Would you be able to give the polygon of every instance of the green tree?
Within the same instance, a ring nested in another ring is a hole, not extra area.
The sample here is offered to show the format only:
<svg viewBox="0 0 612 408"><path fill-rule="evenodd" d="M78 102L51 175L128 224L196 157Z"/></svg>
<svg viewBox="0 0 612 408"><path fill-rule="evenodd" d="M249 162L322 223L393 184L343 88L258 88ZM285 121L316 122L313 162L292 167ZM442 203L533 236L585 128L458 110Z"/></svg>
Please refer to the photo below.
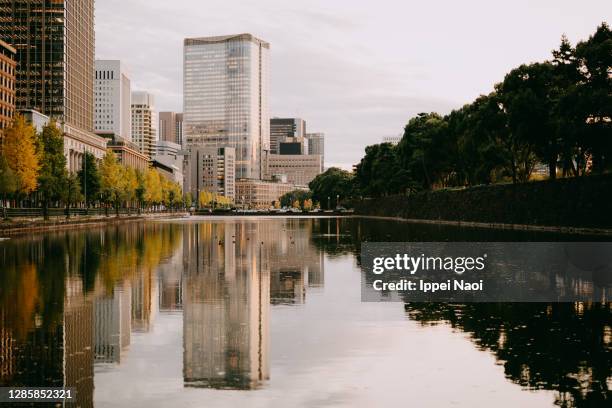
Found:
<svg viewBox="0 0 612 408"><path fill-rule="evenodd" d="M7 197L11 196L17 191L18 185L18 179L14 172L9 166L3 154L0 154L0 195L1 199L0 202L2 209L2 213L3 219L7 219L6 203Z"/></svg>
<svg viewBox="0 0 612 408"><path fill-rule="evenodd" d="M444 175L449 173L449 164L445 153L450 149L444 144L448 142L446 135L446 129L448 125L445 118L436 113L421 113L409 121L404 130L404 134L397 148L400 163L406 174L414 182L414 186L421 189L430 189L436 184L444 184ZM380 158L374 162L380 167L390 167L380 161L386 161L385 156L389 156L391 152L379 153ZM385 173L390 173L393 169L392 167L384 170Z"/></svg>
<svg viewBox="0 0 612 408"><path fill-rule="evenodd" d="M292 207L295 201L298 201L300 208L303 208L304 202L312 197L312 193L308 191L300 190L294 190L287 193L280 197L280 205L284 207Z"/></svg>
<svg viewBox="0 0 612 408"><path fill-rule="evenodd" d="M342 200L353 197L353 174L347 171L335 167L331 167L321 174L317 176L314 180L309 183L309 187L312 193L312 198L316 201L320 203L323 208L330 209L337 207Z"/></svg>
<svg viewBox="0 0 612 408"><path fill-rule="evenodd" d="M366 147L364 157L356 167L355 176L355 183L362 195L377 197L390 194L402 193L410 189L413 183L409 176L408 171L402 168L397 148L388 143L384 143Z"/></svg>
<svg viewBox="0 0 612 408"><path fill-rule="evenodd" d="M60 194L63 202L65 203L66 214L66 218L70 218L70 206L75 205L83 200L83 196L81 192L80 180L77 174L71 174L66 177L63 183L62 189Z"/></svg>
<svg viewBox="0 0 612 408"><path fill-rule="evenodd" d="M576 46L575 54L580 80L577 89L577 108L581 114L579 118L584 127L582 139L589 150L592 161L593 171L598 173L612 169L612 32L607 23L602 23L588 40L579 42Z"/></svg>
<svg viewBox="0 0 612 408"><path fill-rule="evenodd" d="M81 190L85 198L86 204L88 206L98 200L100 191L100 176L95 156L87 151L84 156L82 168L78 173L78 177Z"/></svg>
<svg viewBox="0 0 612 408"><path fill-rule="evenodd" d="M48 209L50 204L61 201L64 196L68 175L66 158L64 154L64 139L61 131L53 119L48 124L44 126L40 135L41 165L40 172L38 178L38 190L43 207L43 214L45 219L48 219Z"/></svg>

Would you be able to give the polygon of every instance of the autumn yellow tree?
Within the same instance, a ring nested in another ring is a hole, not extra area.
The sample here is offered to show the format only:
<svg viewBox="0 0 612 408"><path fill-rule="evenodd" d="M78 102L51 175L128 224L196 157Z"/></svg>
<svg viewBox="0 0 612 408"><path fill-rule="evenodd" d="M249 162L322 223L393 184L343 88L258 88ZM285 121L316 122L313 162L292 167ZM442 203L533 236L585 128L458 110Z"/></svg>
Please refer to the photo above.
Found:
<svg viewBox="0 0 612 408"><path fill-rule="evenodd" d="M124 169L124 181L123 186L124 192L123 197L127 203L128 213L129 215L131 207L133 203L137 198L137 190L139 185L138 177L135 168L129 167Z"/></svg>
<svg viewBox="0 0 612 408"><path fill-rule="evenodd" d="M121 165L118 163L114 153L110 150L108 150L104 157L99 167L100 181L100 191L103 201L114 206L116 210L116 214L119 215L119 207L124 194L124 187L125 183L124 176L124 171Z"/></svg>
<svg viewBox="0 0 612 408"><path fill-rule="evenodd" d="M202 207L208 207L212 204L213 198L212 193L209 192L205 190L201 191L200 190L199 199L199 206Z"/></svg>
<svg viewBox="0 0 612 408"><path fill-rule="evenodd" d="M144 181L144 189L145 187L144 198L145 202L150 206L156 204L161 203L163 199L162 183L161 180L160 175L157 170L153 169L148 169L145 174Z"/></svg>
<svg viewBox="0 0 612 408"><path fill-rule="evenodd" d="M37 187L37 179L40 168L39 157L37 150L36 133L35 128L26 123L25 119L21 115L17 115L10 128L4 129L2 151L9 167L16 176L16 192L22 194L28 194L34 191Z"/></svg>

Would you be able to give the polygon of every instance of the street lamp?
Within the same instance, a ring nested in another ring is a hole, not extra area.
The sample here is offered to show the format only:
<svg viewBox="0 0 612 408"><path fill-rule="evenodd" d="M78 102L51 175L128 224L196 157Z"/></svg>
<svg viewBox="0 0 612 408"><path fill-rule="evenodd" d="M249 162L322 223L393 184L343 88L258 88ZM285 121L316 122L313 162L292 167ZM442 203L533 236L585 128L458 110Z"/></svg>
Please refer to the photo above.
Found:
<svg viewBox="0 0 612 408"><path fill-rule="evenodd" d="M328 209L331 209L331 205L330 202L331 198L332 197L328 196Z"/></svg>
<svg viewBox="0 0 612 408"><path fill-rule="evenodd" d="M340 207L339 206L339 195L337 195L336 200L336 208Z"/></svg>

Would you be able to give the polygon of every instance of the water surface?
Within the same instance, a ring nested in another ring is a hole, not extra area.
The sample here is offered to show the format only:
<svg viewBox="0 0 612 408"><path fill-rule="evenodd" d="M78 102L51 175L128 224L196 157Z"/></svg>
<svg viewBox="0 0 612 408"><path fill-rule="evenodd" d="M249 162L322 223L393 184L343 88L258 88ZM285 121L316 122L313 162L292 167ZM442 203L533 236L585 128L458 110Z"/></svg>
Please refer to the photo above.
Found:
<svg viewBox="0 0 612 408"><path fill-rule="evenodd" d="M74 386L81 407L371 407L375 406L464 407L605 407L612 400L612 311L609 304L469 304L361 303L359 253L361 241L554 241L592 238L559 235L415 225L381 220L305 218L210 218L129 224L17 238L0 243L0 386Z"/></svg>

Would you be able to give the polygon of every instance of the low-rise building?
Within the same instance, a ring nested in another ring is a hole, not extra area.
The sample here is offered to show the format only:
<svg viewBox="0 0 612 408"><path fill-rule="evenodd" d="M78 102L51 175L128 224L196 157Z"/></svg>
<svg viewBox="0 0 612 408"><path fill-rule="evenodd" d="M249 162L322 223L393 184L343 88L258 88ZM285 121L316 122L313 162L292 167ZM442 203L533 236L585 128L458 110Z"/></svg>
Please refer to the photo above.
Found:
<svg viewBox="0 0 612 408"><path fill-rule="evenodd" d="M286 175L288 183L297 185L306 186L318 175L322 173L323 163L323 157L320 155L279 155L269 154L266 159L265 168L266 178L269 179L274 175Z"/></svg>
<svg viewBox="0 0 612 408"><path fill-rule="evenodd" d="M181 150L181 145L173 142L162 140L158 140L156 143L156 151L155 156L163 156L168 155L173 156L177 156Z"/></svg>
<svg viewBox="0 0 612 408"><path fill-rule="evenodd" d="M303 186L297 186L293 184L284 183L280 183L272 181L245 179L236 180L236 204L242 207L265 209L269 208L285 194L295 190L308 190Z"/></svg>
<svg viewBox="0 0 612 408"><path fill-rule="evenodd" d="M106 153L108 139L65 123L56 122L57 127L64 134L64 151L67 161L67 169L71 172L80 171L85 153L91 153L97 160L101 160ZM35 128L37 132L41 132L44 126L51 122L49 117L35 110L25 109L18 112Z"/></svg>
<svg viewBox="0 0 612 408"><path fill-rule="evenodd" d="M152 158L152 167L156 169L163 176L167 179L173 182L177 183L183 188L184 179L183 164L183 156L163 155L157 155Z"/></svg>
<svg viewBox="0 0 612 408"><path fill-rule="evenodd" d="M109 140L108 147L115 155L119 163L120 163L124 166L133 168L142 172L146 171L150 162L149 157L142 153L135 144L119 136L113 135L112 139Z"/></svg>

